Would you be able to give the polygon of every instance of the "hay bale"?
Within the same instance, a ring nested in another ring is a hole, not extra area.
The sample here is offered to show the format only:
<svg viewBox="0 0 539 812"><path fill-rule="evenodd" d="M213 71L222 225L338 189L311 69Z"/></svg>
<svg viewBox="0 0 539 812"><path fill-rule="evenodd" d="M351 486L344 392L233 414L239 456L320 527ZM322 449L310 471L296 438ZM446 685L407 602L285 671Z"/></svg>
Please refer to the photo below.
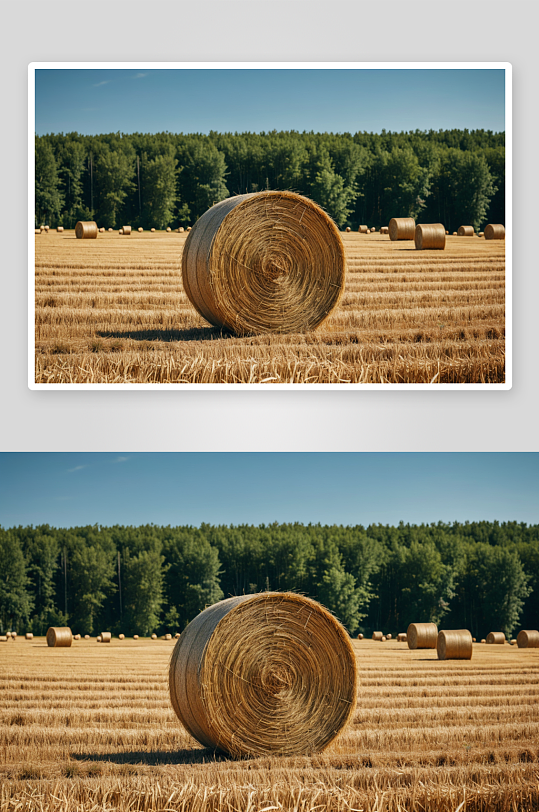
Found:
<svg viewBox="0 0 539 812"><path fill-rule="evenodd" d="M172 639L172 635L170 633L166 633L164 637L165 640L170 640Z"/></svg>
<svg viewBox="0 0 539 812"><path fill-rule="evenodd" d="M108 232L113 232L113 229L109 227L108 230Z"/></svg>
<svg viewBox="0 0 539 812"><path fill-rule="evenodd" d="M385 642L387 640L386 636L382 636L381 641L381 642Z"/></svg>
<svg viewBox="0 0 539 812"><path fill-rule="evenodd" d="M264 593L236 596L211 605L190 622L173 650L169 673L169 684L172 706L183 725L201 744L237 756L312 754L323 751L336 737L352 716L356 700L357 668L354 652L347 632L325 608L313 600L294 593Z"/></svg>
<svg viewBox="0 0 539 812"><path fill-rule="evenodd" d="M413 623L408 626L407 633L407 641L409 649L435 649L437 644L438 630L436 624L432 623Z"/></svg>
<svg viewBox="0 0 539 812"><path fill-rule="evenodd" d="M157 635L158 634L154 633L151 636L152 641L157 639Z"/></svg>
<svg viewBox="0 0 539 812"><path fill-rule="evenodd" d="M472 226L460 226L458 229L457 235L460 236L474 236L474 227Z"/></svg>
<svg viewBox="0 0 539 812"><path fill-rule="evenodd" d="M50 647L70 647L72 644L72 633L70 627L50 627L47 632L46 637L47 645Z"/></svg>
<svg viewBox="0 0 539 812"><path fill-rule="evenodd" d="M125 635L122 633L120 633L118 637L120 641L125 639Z"/></svg>
<svg viewBox="0 0 539 812"><path fill-rule="evenodd" d="M25 639L28 640L32 640L33 638L33 633L29 632L28 631L25 635Z"/></svg>
<svg viewBox="0 0 539 812"><path fill-rule="evenodd" d="M511 639L509 644L513 646L517 644L517 640L515 639Z"/></svg>
<svg viewBox="0 0 539 812"><path fill-rule="evenodd" d="M77 633L78 634L74 635L73 639L75 640L79 640L81 639L81 635Z"/></svg>
<svg viewBox="0 0 539 812"><path fill-rule="evenodd" d="M376 227L371 227L371 233L376 233Z"/></svg>
<svg viewBox="0 0 539 812"><path fill-rule="evenodd" d="M50 229L49 225L44 225L46 226L43 226L44 231L47 233L49 232L49 227Z"/></svg>
<svg viewBox="0 0 539 812"><path fill-rule="evenodd" d="M485 239L505 239L505 227L501 224L487 224L484 230L484 235Z"/></svg>
<svg viewBox="0 0 539 812"><path fill-rule="evenodd" d="M483 644L486 643L486 639L481 639L481 641L479 641Z"/></svg>
<svg viewBox="0 0 539 812"><path fill-rule="evenodd" d="M381 641L383 636L383 633L380 631L374 631L372 635L372 640L379 641Z"/></svg>
<svg viewBox="0 0 539 812"><path fill-rule="evenodd" d="M415 235L415 220L412 218L392 218L389 223L388 229L389 231L389 236L392 241L401 240L413 240Z"/></svg>
<svg viewBox="0 0 539 812"><path fill-rule="evenodd" d="M6 632L6 635L7 639L11 639L11 632L7 631L9 632Z"/></svg>
<svg viewBox="0 0 539 812"><path fill-rule="evenodd" d="M262 192L231 197L215 205L199 219L186 240L182 260L182 274L185 291L197 311L213 325L226 328L239 335L258 333L293 333L313 330L325 321L339 301L344 285L346 265L344 249L338 229L326 213L311 200L291 192Z"/></svg>
<svg viewBox="0 0 539 812"><path fill-rule="evenodd" d="M151 228L150 230L153 234L155 232L155 228Z"/></svg>
<svg viewBox="0 0 539 812"><path fill-rule="evenodd" d="M36 227L35 232L36 235L41 234L41 229L37 229Z"/></svg>
<svg viewBox="0 0 539 812"><path fill-rule="evenodd" d="M104 643L110 643L111 641L112 636L110 632L102 632L101 635L101 642Z"/></svg>
<svg viewBox="0 0 539 812"><path fill-rule="evenodd" d="M448 235L449 234L448 230L445 230L445 234Z"/></svg>
<svg viewBox="0 0 539 812"><path fill-rule="evenodd" d="M123 229L120 229L119 231L119 235L123 235Z"/></svg>
<svg viewBox="0 0 539 812"><path fill-rule="evenodd" d="M7 642L8 640L8 639L7 635L0 635L0 642Z"/></svg>
<svg viewBox="0 0 539 812"><path fill-rule="evenodd" d="M439 223L435 224L418 224L415 229L415 246L417 250L434 249L445 250L445 241L446 233L442 224Z"/></svg>
<svg viewBox="0 0 539 812"><path fill-rule="evenodd" d="M346 230L346 234L347 233L351 232L351 228L350 227L346 227L345 232Z"/></svg>
<svg viewBox="0 0 539 812"><path fill-rule="evenodd" d="M171 231L171 227L167 227L166 231L168 232L166 233L170 233Z"/></svg>
<svg viewBox="0 0 539 812"><path fill-rule="evenodd" d="M539 630L521 630L517 636L517 644L519 648L539 648Z"/></svg>
<svg viewBox="0 0 539 812"><path fill-rule="evenodd" d="M187 227L186 231L187 229L187 233L188 232L192 230L192 227L188 226L190 227Z"/></svg>
<svg viewBox="0 0 539 812"><path fill-rule="evenodd" d="M98 229L97 224L93 221L83 222L85 221L78 221L75 228L75 234L77 239L97 239Z"/></svg>
<svg viewBox="0 0 539 812"><path fill-rule="evenodd" d="M383 226L382 228L381 226L380 233L383 234L387 234L389 233L389 229L388 226Z"/></svg>
<svg viewBox="0 0 539 812"><path fill-rule="evenodd" d="M89 640L90 639L90 635L86 634L85 633L84 638L85 640Z"/></svg>
<svg viewBox="0 0 539 812"><path fill-rule="evenodd" d="M400 642L407 642L407 634L405 633L398 633L397 636L397 641Z"/></svg>
<svg viewBox="0 0 539 812"><path fill-rule="evenodd" d="M184 232L184 228L182 227L178 227L178 233L182 233Z"/></svg>
<svg viewBox="0 0 539 812"><path fill-rule="evenodd" d="M96 641L97 643L101 643L102 641L102 639L100 635L98 637L97 635Z"/></svg>
<svg viewBox="0 0 539 812"><path fill-rule="evenodd" d="M57 227L57 232L60 233L62 233L64 231L64 227L60 226Z"/></svg>
<svg viewBox="0 0 539 812"><path fill-rule="evenodd" d="M14 641L17 637L17 632L11 632L11 636Z"/></svg>
<svg viewBox="0 0 539 812"><path fill-rule="evenodd" d="M180 637L180 633L178 632L174 635L175 639L179 639Z"/></svg>
<svg viewBox="0 0 539 812"><path fill-rule="evenodd" d="M365 225L360 225L358 228L358 232L361 233L368 233L368 227Z"/></svg>
<svg viewBox="0 0 539 812"><path fill-rule="evenodd" d="M484 232L479 232L478 236L480 237L484 237Z"/></svg>
<svg viewBox="0 0 539 812"><path fill-rule="evenodd" d="M105 232L105 228L104 227L100 227L99 229L99 233L103 233Z"/></svg>
<svg viewBox="0 0 539 812"><path fill-rule="evenodd" d="M143 232L143 228L141 227L140 227L137 229L139 233L142 233Z"/></svg>
<svg viewBox="0 0 539 812"><path fill-rule="evenodd" d="M476 642L476 638L474 636L472 639L473 644L474 643Z"/></svg>
<svg viewBox="0 0 539 812"><path fill-rule="evenodd" d="M357 635L357 639L362 640L364 636L362 635L364 634L360 633Z"/></svg>
<svg viewBox="0 0 539 812"><path fill-rule="evenodd" d="M447 630L441 631L438 635L436 644L438 659L442 660L453 659L471 659L473 649L471 633L467 630Z"/></svg>
<svg viewBox="0 0 539 812"><path fill-rule="evenodd" d="M457 236L457 232L453 232L452 235L453 236Z"/></svg>
<svg viewBox="0 0 539 812"><path fill-rule="evenodd" d="M134 640L138 640L139 639L139 635L136 635L136 633L133 637Z"/></svg>
<svg viewBox="0 0 539 812"><path fill-rule="evenodd" d="M391 640L392 638L392 634L390 633L391 634L386 634L386 640Z"/></svg>
<svg viewBox="0 0 539 812"><path fill-rule="evenodd" d="M125 235L131 235L131 230L132 230L130 225L124 225L122 228L122 233Z"/></svg>
<svg viewBox="0 0 539 812"><path fill-rule="evenodd" d="M487 635L486 642L488 644L505 644L506 639L504 632L491 632Z"/></svg>

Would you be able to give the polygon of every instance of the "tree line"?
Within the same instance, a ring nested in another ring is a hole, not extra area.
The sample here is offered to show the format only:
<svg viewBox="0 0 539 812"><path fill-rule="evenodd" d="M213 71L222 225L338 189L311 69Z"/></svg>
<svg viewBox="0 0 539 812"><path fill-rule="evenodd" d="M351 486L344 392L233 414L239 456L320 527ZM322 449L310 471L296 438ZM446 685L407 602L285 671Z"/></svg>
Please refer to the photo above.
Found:
<svg viewBox="0 0 539 812"><path fill-rule="evenodd" d="M488 222L505 223L505 134L481 130L416 131L344 134L298 132L181 134L128 134L116 133L85 136L76 133L43 135L35 138L35 225L74 227L78 220L96 220L99 226L118 228L125 224L159 229L192 225L211 205L232 195L265 190L289 190L308 196L325 209L340 227L385 226L392 217L414 217L418 223L442 222L451 233L466 223L478 230Z"/></svg>
<svg viewBox="0 0 539 812"><path fill-rule="evenodd" d="M294 590L320 601L338 617L351 634L405 631L410 622L432 621L446 628L468 628L478 640L494 629L510 635L518 628L539 628L539 524L480 522L470 523L355 527L288 524L225 526L133 526L53 528L47 525L0 529L0 630L44 634L50 625L70 625L75 632L95 634L105 628L119 634L180 632L201 610L224 597L273 590Z"/></svg>

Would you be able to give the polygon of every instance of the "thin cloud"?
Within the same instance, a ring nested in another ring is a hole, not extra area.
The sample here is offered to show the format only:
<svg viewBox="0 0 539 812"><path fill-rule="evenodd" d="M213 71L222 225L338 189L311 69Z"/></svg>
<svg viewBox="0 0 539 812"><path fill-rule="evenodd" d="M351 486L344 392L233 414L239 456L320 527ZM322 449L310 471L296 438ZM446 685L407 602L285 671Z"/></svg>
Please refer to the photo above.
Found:
<svg viewBox="0 0 539 812"><path fill-rule="evenodd" d="M67 469L69 473L75 472L79 470L81 470L89 466L85 465L80 465L71 469Z"/></svg>
<svg viewBox="0 0 539 812"><path fill-rule="evenodd" d="M142 78L146 76L148 74L146 73L137 73L135 77L136 78Z"/></svg>
<svg viewBox="0 0 539 812"><path fill-rule="evenodd" d="M119 456L113 461L116 462L123 462L128 460L130 458L127 456Z"/></svg>
<svg viewBox="0 0 539 812"><path fill-rule="evenodd" d="M111 80L104 80L100 82L93 85L93 87L97 87L105 85L109 83L110 83Z"/></svg>

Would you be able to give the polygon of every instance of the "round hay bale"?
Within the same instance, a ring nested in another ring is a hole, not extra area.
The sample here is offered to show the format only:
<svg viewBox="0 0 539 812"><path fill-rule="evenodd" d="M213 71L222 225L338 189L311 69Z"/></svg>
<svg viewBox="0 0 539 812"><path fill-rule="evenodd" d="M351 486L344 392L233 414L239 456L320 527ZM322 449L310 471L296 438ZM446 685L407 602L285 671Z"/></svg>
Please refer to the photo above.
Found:
<svg viewBox="0 0 539 812"><path fill-rule="evenodd" d="M120 633L118 637L120 641L125 639L125 635L122 633Z"/></svg>
<svg viewBox="0 0 539 812"><path fill-rule="evenodd" d="M11 636L14 641L17 637L17 632L11 632Z"/></svg>
<svg viewBox="0 0 539 812"><path fill-rule="evenodd" d="M166 633L164 637L165 640L170 640L172 639L172 635L170 633Z"/></svg>
<svg viewBox="0 0 539 812"><path fill-rule="evenodd" d="M110 643L112 637L111 632L102 632L100 636L101 636L101 642L104 643Z"/></svg>
<svg viewBox="0 0 539 812"><path fill-rule="evenodd" d="M376 233L376 229L377 231L376 227L371 227L371 233Z"/></svg>
<svg viewBox="0 0 539 812"><path fill-rule="evenodd" d="M36 235L41 234L41 229L37 229L36 227L35 232Z"/></svg>
<svg viewBox="0 0 539 812"><path fill-rule="evenodd" d="M46 233L50 232L49 231L50 226L49 225L45 225L43 228Z"/></svg>
<svg viewBox="0 0 539 812"><path fill-rule="evenodd" d="M484 230L484 235L485 239L505 239L505 227L501 224L487 224Z"/></svg>
<svg viewBox="0 0 539 812"><path fill-rule="evenodd" d="M481 639L480 643L481 642L483 644L487 643L486 642L486 639Z"/></svg>
<svg viewBox="0 0 539 812"><path fill-rule="evenodd" d="M374 631L372 635L372 640L377 641L381 641L383 636L383 633L380 631Z"/></svg>
<svg viewBox="0 0 539 812"><path fill-rule="evenodd" d="M397 636L397 641L400 642L407 642L407 634L405 633L398 633Z"/></svg>
<svg viewBox="0 0 539 812"><path fill-rule="evenodd" d="M130 225L124 225L122 228L122 233L125 235L131 235L131 230L132 230Z"/></svg>
<svg viewBox="0 0 539 812"><path fill-rule="evenodd" d="M90 635L86 634L85 633L84 638L85 640L89 640L90 639Z"/></svg>
<svg viewBox="0 0 539 812"><path fill-rule="evenodd" d="M392 638L392 634L390 633L391 634L386 634L386 640L391 640Z"/></svg>
<svg viewBox="0 0 539 812"><path fill-rule="evenodd" d="M184 232L184 228L182 227L178 227L178 231L179 233L183 233Z"/></svg>
<svg viewBox="0 0 539 812"><path fill-rule="evenodd" d="M11 639L11 632L7 631L9 632L6 632L6 635L7 639Z"/></svg>
<svg viewBox="0 0 539 812"><path fill-rule="evenodd" d="M445 246L445 241L446 233L442 224L439 223L435 224L418 224L415 229L415 246L417 250L434 249L444 250Z"/></svg>
<svg viewBox="0 0 539 812"><path fill-rule="evenodd" d="M511 639L509 644L513 646L517 644L517 640L515 639Z"/></svg>
<svg viewBox="0 0 539 812"><path fill-rule="evenodd" d="M139 639L139 635L136 635L136 633L133 637L134 640L138 640Z"/></svg>
<svg viewBox="0 0 539 812"><path fill-rule="evenodd" d="M353 715L356 697L357 669L355 656L348 634L336 619L319 603L297 594L266 592L253 595L236 596L211 605L190 622L173 650L169 673L170 696L174 710L185 727L201 744L237 756L312 754L323 751L335 738Z"/></svg>
<svg viewBox="0 0 539 812"><path fill-rule="evenodd" d="M517 636L517 644L519 648L539 648L539 630L521 630Z"/></svg>
<svg viewBox="0 0 539 812"><path fill-rule="evenodd" d="M150 230L152 233L155 232L155 228L152 227Z"/></svg>
<svg viewBox="0 0 539 812"><path fill-rule="evenodd" d="M473 644L474 643L476 642L476 638L474 636L472 639Z"/></svg>
<svg viewBox="0 0 539 812"><path fill-rule="evenodd" d="M457 232L453 232L452 235L453 236L457 236Z"/></svg>
<svg viewBox="0 0 539 812"><path fill-rule="evenodd" d="M171 231L171 227L167 227L166 231L168 232L166 233L170 233Z"/></svg>
<svg viewBox="0 0 539 812"><path fill-rule="evenodd" d="M109 227L108 230L108 232L113 232L113 229Z"/></svg>
<svg viewBox="0 0 539 812"><path fill-rule="evenodd" d="M58 226L57 229L57 233L62 233L64 231L64 227L60 226Z"/></svg>
<svg viewBox="0 0 539 812"><path fill-rule="evenodd" d="M479 232L478 236L480 237L484 237L484 232Z"/></svg>
<svg viewBox="0 0 539 812"><path fill-rule="evenodd" d="M389 233L389 229L388 226L383 226L382 228L381 226L380 233L383 234L387 234Z"/></svg>
<svg viewBox="0 0 539 812"><path fill-rule="evenodd" d="M188 231L188 232L192 230L192 227L188 226L186 230Z"/></svg>
<svg viewBox="0 0 539 812"><path fill-rule="evenodd" d="M448 235L449 234L448 230L445 230L445 234Z"/></svg>
<svg viewBox="0 0 539 812"><path fill-rule="evenodd" d="M7 642L8 640L8 639L7 635L0 635L0 642Z"/></svg>
<svg viewBox="0 0 539 812"><path fill-rule="evenodd" d="M363 640L364 637L362 633L360 633L357 635L357 639L362 640Z"/></svg>
<svg viewBox="0 0 539 812"><path fill-rule="evenodd" d="M381 642L385 642L387 640L386 636L382 636L381 641Z"/></svg>
<svg viewBox="0 0 539 812"><path fill-rule="evenodd" d="M105 228L104 227L100 227L99 229L99 233L103 233L105 232Z"/></svg>
<svg viewBox="0 0 539 812"><path fill-rule="evenodd" d="M141 227L140 227L136 230L140 233L144 232L143 231L143 228Z"/></svg>
<svg viewBox="0 0 539 812"><path fill-rule="evenodd" d="M157 639L157 635L158 634L154 633L151 636L152 641Z"/></svg>
<svg viewBox="0 0 539 812"><path fill-rule="evenodd" d="M81 635L77 633L73 637L74 640L79 640L81 639Z"/></svg>
<svg viewBox="0 0 539 812"><path fill-rule="evenodd" d="M487 635L486 642L488 644L505 644L506 639L504 632L491 632Z"/></svg>
<svg viewBox="0 0 539 812"><path fill-rule="evenodd" d="M474 227L472 226L460 226L457 231L458 236L466 236L466 237L475 235L474 234Z"/></svg>
<svg viewBox="0 0 539 812"><path fill-rule="evenodd" d="M350 227L346 227L345 232L346 230L346 234L347 233L351 232L351 228Z"/></svg>
<svg viewBox="0 0 539 812"><path fill-rule="evenodd" d="M365 225L360 225L358 228L358 232L361 233L368 233L368 227Z"/></svg>
<svg viewBox="0 0 539 812"><path fill-rule="evenodd" d="M412 218L392 218L389 223L388 230L389 236L392 241L401 240L413 240L415 235L415 220Z"/></svg>
<svg viewBox="0 0 539 812"><path fill-rule="evenodd" d="M25 639L28 640L32 640L33 638L33 633L29 632L28 631L25 635Z"/></svg>
<svg viewBox="0 0 539 812"><path fill-rule="evenodd" d="M119 235L123 235L124 231L123 233L123 229L120 229L119 231Z"/></svg>
<svg viewBox="0 0 539 812"><path fill-rule="evenodd" d="M413 650L418 649L434 649L437 645L438 630L436 624L432 623L413 623L408 626L407 633L407 639L408 647Z"/></svg>
<svg viewBox="0 0 539 812"><path fill-rule="evenodd" d="M97 224L93 221L83 222L85 221L77 221L75 228L75 234L77 239L97 239L98 229Z"/></svg>
<svg viewBox="0 0 539 812"><path fill-rule="evenodd" d="M231 197L215 205L199 219L186 240L182 260L182 275L185 290L191 302L201 315L215 326L227 328L238 335L257 333L292 333L313 330L325 321L339 301L344 285L346 265L344 249L338 229L326 213L309 199L290 192L262 192Z"/></svg>
<svg viewBox="0 0 539 812"><path fill-rule="evenodd" d="M180 638L180 634L178 631L176 634L175 632L175 636L174 634L175 639L179 639Z"/></svg>
<svg viewBox="0 0 539 812"><path fill-rule="evenodd" d="M72 644L72 633L70 627L50 627L47 632L46 637L47 645L50 647L70 647Z"/></svg>
<svg viewBox="0 0 539 812"><path fill-rule="evenodd" d="M102 641L102 639L100 635L98 637L97 635L96 641L97 643L101 643Z"/></svg>
<svg viewBox="0 0 539 812"><path fill-rule="evenodd" d="M442 660L451 659L471 659L473 650L471 633L467 630L447 630L441 631L438 635L436 644L438 659Z"/></svg>

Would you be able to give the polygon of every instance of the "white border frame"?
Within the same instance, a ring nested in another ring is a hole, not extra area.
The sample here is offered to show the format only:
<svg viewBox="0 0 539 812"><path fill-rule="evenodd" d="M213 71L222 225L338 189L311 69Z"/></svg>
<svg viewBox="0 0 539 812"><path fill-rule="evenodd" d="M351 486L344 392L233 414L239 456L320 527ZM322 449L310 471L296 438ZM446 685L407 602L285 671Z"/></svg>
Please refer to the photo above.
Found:
<svg viewBox="0 0 539 812"><path fill-rule="evenodd" d="M374 389L395 391L425 389L442 392L449 390L474 390L490 391L509 390L512 386L512 132L512 64L507 62L128 62L31 62L28 67L28 267L28 386L29 390L110 389L131 391L135 389L156 390L194 389L199 390L292 390L296 391L322 389L338 391ZM35 236L34 232L35 208L35 163L34 159L35 115L35 71L41 69L123 69L143 70L174 69L261 69L314 69L337 70L386 69L468 69L501 69L505 71L505 133L506 141L505 164L506 198L506 271L505 284L506 330L505 383L495 384L384 383L380 384L300 384L275 383L235 384L184 384L176 383L152 384L130 383L112 384L102 383L52 384L35 382Z"/></svg>

